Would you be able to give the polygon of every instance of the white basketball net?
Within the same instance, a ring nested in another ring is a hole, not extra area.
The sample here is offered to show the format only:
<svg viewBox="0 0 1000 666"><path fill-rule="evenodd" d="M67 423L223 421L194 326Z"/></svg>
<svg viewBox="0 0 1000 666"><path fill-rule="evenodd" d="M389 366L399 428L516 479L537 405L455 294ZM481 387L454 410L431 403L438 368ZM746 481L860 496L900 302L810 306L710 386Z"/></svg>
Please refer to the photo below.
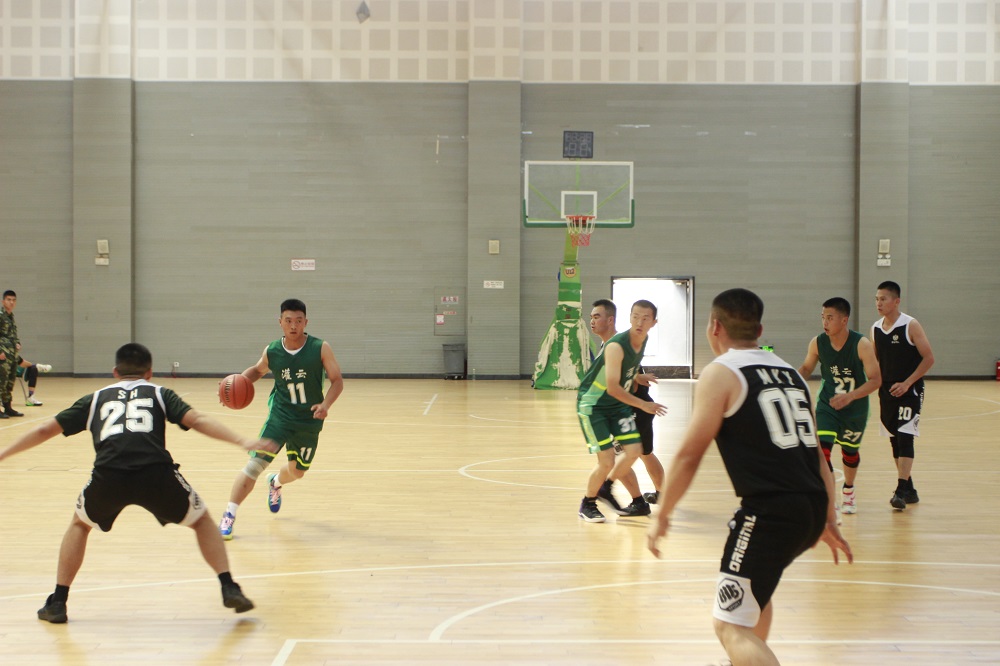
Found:
<svg viewBox="0 0 1000 666"><path fill-rule="evenodd" d="M566 218L568 231L572 245L578 247L590 245L591 236L595 229L596 225L596 217L591 215L567 215Z"/></svg>

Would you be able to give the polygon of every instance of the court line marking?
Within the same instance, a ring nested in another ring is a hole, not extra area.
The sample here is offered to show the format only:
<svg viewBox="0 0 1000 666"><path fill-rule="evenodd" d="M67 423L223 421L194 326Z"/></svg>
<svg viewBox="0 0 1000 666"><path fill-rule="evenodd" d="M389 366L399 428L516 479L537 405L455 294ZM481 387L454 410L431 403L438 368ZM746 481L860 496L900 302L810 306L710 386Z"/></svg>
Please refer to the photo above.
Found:
<svg viewBox="0 0 1000 666"><path fill-rule="evenodd" d="M47 421L54 417L46 415L47 416L29 417L10 417L8 421L13 420L13 423L6 423L0 427L0 431L6 431L45 421Z"/></svg>
<svg viewBox="0 0 1000 666"><path fill-rule="evenodd" d="M503 568L580 565L641 564L664 566L683 564L703 564L718 565L718 558L700 559L644 559L587 560L562 560L493 562L450 563L423 565L405 565L374 567L353 567L349 568L260 574L241 574L240 579L261 579L324 575L337 575L353 573L368 573L454 569ZM217 582L215 578L197 578L112 585L89 588L73 588L74 595L92 592L98 592ZM1000 569L1000 563L888 561L855 560L855 565L938 567ZM31 593L0 596L0 601L5 601L32 597L46 593ZM830 560L822 558L798 558L794 563L828 564Z"/></svg>
<svg viewBox="0 0 1000 666"><path fill-rule="evenodd" d="M582 457L583 453L577 454L553 454L541 456L527 456L481 461L470 463L458 469L458 474L472 480L491 483L531 488L569 491L580 490L580 487L566 487L504 481L477 476L467 471L471 468L492 463L560 457ZM715 490L690 490L689 494L733 493L730 488ZM506 471L519 472L522 470L500 470L490 469L483 472ZM563 470L567 472L580 473L586 473L586 470Z"/></svg>
<svg viewBox="0 0 1000 666"><path fill-rule="evenodd" d="M648 585L695 583L711 584L717 582L718 577L704 579L685 579L646 581L633 581L548 590L499 600L463 611L440 623L429 635L428 640L432 642L440 641L443 633L456 624L480 612L505 605L548 596L589 591L602 589ZM875 586L880 587L898 587L1000 597L1000 591L973 590L962 588L904 583L889 583L885 582L803 578L783 578L781 582L814 584L819 583L831 583Z"/></svg>
<svg viewBox="0 0 1000 666"><path fill-rule="evenodd" d="M504 481L489 479L478 477L468 472L469 469L477 466L491 463L559 457L578 457L582 454L554 454L552 455L517 457L474 462L457 469L459 475L473 480L498 484L534 488L558 490L572 490L575 488L570 488L558 486L552 486ZM582 469L579 473L585 473Z"/></svg>
<svg viewBox="0 0 1000 666"><path fill-rule="evenodd" d="M438 394L434 394L431 398L429 402L425 403L426 407L423 413L424 417L428 415L432 406L438 397Z"/></svg>
<svg viewBox="0 0 1000 666"><path fill-rule="evenodd" d="M510 419L504 419L491 417L479 416L471 413L467 415L471 419L486 421L493 423L507 423L523 425L540 426L550 426L557 425L561 426L579 428L579 423L568 419L563 422L551 420L541 421L534 421Z"/></svg>
<svg viewBox="0 0 1000 666"><path fill-rule="evenodd" d="M975 414L967 415L946 416L922 418L923 422L924 421L951 420L993 415L996 414L1000 414L1000 409L993 411ZM966 395L964 397L989 403L1000 405L1000 402L984 398Z"/></svg>
<svg viewBox="0 0 1000 666"><path fill-rule="evenodd" d="M306 643L336 645L551 645L577 644L600 645L716 645L718 641L709 639L472 639L443 639L444 632L460 622L478 613L504 605L566 593L573 593L617 587L630 587L640 585L674 585L681 583L713 584L718 578L682 578L670 580L635 581L557 589L511 597L475 607L454 615L438 625L425 640L361 639L287 639L271 662L272 666L284 666L298 645ZM887 639L854 640L834 639L782 639L767 641L773 645L837 645L980 646L987 647L1000 646L1000 641L975 639L915 640L905 638ZM812 578L786 578L783 582L789 583L863 585L879 587L898 587L1000 597L1000 592L934 585ZM905 564L898 562L880 562L884 564Z"/></svg>
<svg viewBox="0 0 1000 666"><path fill-rule="evenodd" d="M270 666L284 666L297 645L307 643L334 645L492 645L500 646L507 645L691 645L719 646L719 640L693 638L689 639L639 638L632 640L625 638L556 638L548 639L544 638L452 639L433 642L416 639L385 639L371 638L354 640L346 638L288 638L272 661ZM818 646L831 645L835 646L846 645L858 647L904 645L908 646L945 647L976 646L981 647L1000 647L1000 641L980 640L948 640L936 641L900 639L866 640L772 639L767 640L768 645L807 645Z"/></svg>
<svg viewBox="0 0 1000 666"><path fill-rule="evenodd" d="M648 645L720 646L717 639L594 639L589 638L571 639L451 639L434 642L416 639L287 639L273 660L270 666L285 666L296 646L300 644L357 645L411 645L432 646L453 645L457 646L478 645L492 645L496 646L519 645ZM767 644L778 646L798 646L802 645L817 646L890 646L894 645L955 647L964 646L991 647L1000 646L1000 641L994 641L973 639L965 641L957 640L930 641L926 640L885 639L881 640L821 639L769 639Z"/></svg>

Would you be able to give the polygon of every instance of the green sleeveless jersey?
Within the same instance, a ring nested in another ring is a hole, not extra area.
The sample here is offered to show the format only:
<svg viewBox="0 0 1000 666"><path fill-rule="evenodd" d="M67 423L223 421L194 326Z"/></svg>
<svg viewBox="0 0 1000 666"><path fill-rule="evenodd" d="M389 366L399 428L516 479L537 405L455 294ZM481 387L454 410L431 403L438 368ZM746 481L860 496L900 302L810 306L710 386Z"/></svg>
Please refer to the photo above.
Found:
<svg viewBox="0 0 1000 666"><path fill-rule="evenodd" d="M592 414L594 410L619 409L625 404L607 394L606 368L604 351L602 350L583 377L578 392L578 412L582 414ZM637 352L632 348L629 337L629 329L611 337L605 345L605 350L608 344L618 343L624 352L620 377L620 385L629 393L633 382L639 370L648 336L643 342L642 348ZM631 406L625 405L631 411Z"/></svg>
<svg viewBox="0 0 1000 666"><path fill-rule="evenodd" d="M822 380L818 403L829 405L829 401L834 395L850 392L867 381L863 363L858 354L858 345L863 336L858 332L850 330L846 341L839 351L833 349L829 336L825 332L817 336L817 346ZM868 414L868 399L855 400L839 412L845 417L855 414Z"/></svg>
<svg viewBox="0 0 1000 666"><path fill-rule="evenodd" d="M318 431L322 430L324 420L313 418L311 406L322 403L325 396L323 388L325 373L321 356L322 340L308 335L302 348L292 352L286 350L281 339L271 342L266 351L269 368L274 377L274 385L268 400L269 412L268 423L278 422L301 429Z"/></svg>

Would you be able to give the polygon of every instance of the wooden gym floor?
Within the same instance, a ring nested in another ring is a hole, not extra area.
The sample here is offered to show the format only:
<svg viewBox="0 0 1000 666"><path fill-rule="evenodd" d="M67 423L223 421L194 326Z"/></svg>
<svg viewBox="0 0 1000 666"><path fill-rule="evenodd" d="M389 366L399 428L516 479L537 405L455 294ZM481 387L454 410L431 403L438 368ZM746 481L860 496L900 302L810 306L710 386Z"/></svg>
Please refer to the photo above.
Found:
<svg viewBox="0 0 1000 666"><path fill-rule="evenodd" d="M88 435L55 439L0 465L6 531L0 546L0 664L234 664L290 666L321 664L708 664L725 657L713 634L710 611L727 520L737 503L714 446L676 516L663 561L645 551L646 518L585 525L575 514L593 459L586 453L574 415L574 392L535 392L526 381L349 380L325 427L315 465L303 481L287 486L281 513L270 515L260 485L242 507L228 551L234 575L258 609L239 617L221 606L217 581L197 551L193 533L176 526L162 528L140 509L126 509L110 534L92 533L86 559L70 595L68 625L49 625L34 616L54 584L59 543L94 458ZM770 643L784 664L907 665L1000 664L1000 448L1000 382L930 381L913 475L922 503L897 513L887 503L896 482L888 446L872 416L862 448L858 512L842 526L858 558L853 565L834 566L825 545L804 555L787 571L774 600L776 612ZM237 448L169 427L168 447L217 520L226 506L230 484L246 460ZM0 422L0 446L110 380L41 377L38 394L45 406L23 409L27 417ZM264 420L265 395L241 412L224 410L215 399L216 379L157 379L239 431L254 435ZM657 421L657 452L668 465L690 411L692 382L677 380L654 388L671 413ZM640 465L636 468L645 489L652 489Z"/></svg>

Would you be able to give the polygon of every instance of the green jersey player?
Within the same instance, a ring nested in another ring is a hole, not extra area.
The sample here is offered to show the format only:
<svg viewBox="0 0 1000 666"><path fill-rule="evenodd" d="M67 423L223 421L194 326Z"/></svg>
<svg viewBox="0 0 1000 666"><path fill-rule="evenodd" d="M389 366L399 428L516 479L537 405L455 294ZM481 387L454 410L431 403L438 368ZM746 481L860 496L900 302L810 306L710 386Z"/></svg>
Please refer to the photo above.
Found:
<svg viewBox="0 0 1000 666"><path fill-rule="evenodd" d="M610 338L583 378L578 393L577 412L590 452L597 454L597 464L589 477L586 492L579 509L579 516L587 522L604 522L605 518L596 505L598 493L607 478L617 479L632 467L642 449L640 435L637 429L632 408L638 408L648 413L663 416L668 409L663 405L641 399L631 392L632 384L638 375L649 331L656 323L656 307L650 301L640 300L633 304L630 314L631 328ZM614 450L615 442L622 446L623 454L616 459Z"/></svg>
<svg viewBox="0 0 1000 666"><path fill-rule="evenodd" d="M826 460L832 472L831 452L835 444L841 447L844 477L841 511L846 514L857 513L854 484L860 462L860 445L869 415L868 395L877 391L881 383L880 371L873 344L862 334L849 329L850 305L846 299L835 297L823 302L822 319L824 333L813 338L808 345L806 357L798 371L804 377L809 377L818 361L821 367L822 385L816 407L817 432Z"/></svg>
<svg viewBox="0 0 1000 666"><path fill-rule="evenodd" d="M329 343L306 334L306 305L298 299L288 299L281 304L279 322L284 337L268 344L257 363L241 373L253 383L270 371L275 381L268 399L269 412L260 437L272 440L285 447L288 461L278 472L267 475L268 489L268 505L272 513L277 513L281 506L281 490L283 485L301 479L310 467L317 449L320 431L332 405L343 391L344 383L340 368ZM239 506L252 490L259 476L276 456L268 451L252 451L245 468L238 473L232 488L228 507L220 522L219 529L224 540L232 539L235 516ZM330 384L324 394L324 375Z"/></svg>

